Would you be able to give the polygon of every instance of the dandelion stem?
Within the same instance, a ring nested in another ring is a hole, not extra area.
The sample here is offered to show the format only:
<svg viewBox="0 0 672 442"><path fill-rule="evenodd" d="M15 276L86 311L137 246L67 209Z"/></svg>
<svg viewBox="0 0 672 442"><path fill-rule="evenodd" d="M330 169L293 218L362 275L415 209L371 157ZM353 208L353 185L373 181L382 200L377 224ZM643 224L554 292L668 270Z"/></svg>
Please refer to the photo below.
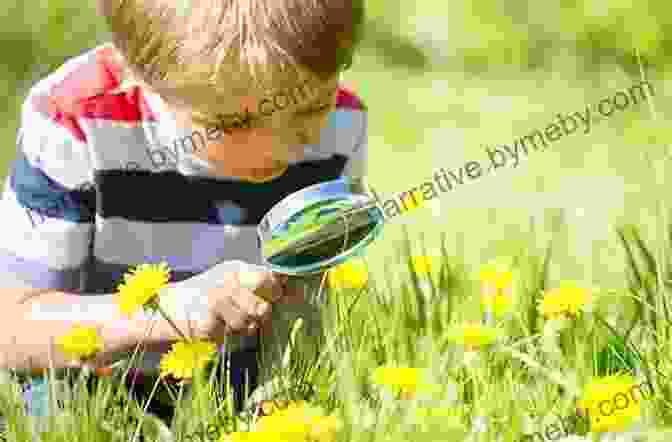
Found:
<svg viewBox="0 0 672 442"><path fill-rule="evenodd" d="M163 317L173 328L181 337L183 339L186 341L190 341L190 339L186 337L182 331L181 331L170 317L161 306L157 302L153 302L152 304Z"/></svg>
<svg viewBox="0 0 672 442"><path fill-rule="evenodd" d="M563 379L562 374L561 373L552 371L538 363L525 354L519 352L510 347L500 346L499 349L522 361L529 367L534 369L558 385L564 387L567 391L571 392L574 396L578 396L578 388L572 381Z"/></svg>

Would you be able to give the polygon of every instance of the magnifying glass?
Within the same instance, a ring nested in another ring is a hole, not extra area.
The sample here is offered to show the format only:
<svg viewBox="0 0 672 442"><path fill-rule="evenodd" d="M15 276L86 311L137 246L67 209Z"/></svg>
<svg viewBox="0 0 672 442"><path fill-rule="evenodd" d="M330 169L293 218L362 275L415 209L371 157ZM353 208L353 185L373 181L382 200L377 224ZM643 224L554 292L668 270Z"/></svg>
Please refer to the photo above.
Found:
<svg viewBox="0 0 672 442"><path fill-rule="evenodd" d="M295 276L312 275L320 273L362 252L381 232L384 221L384 214L362 178L343 177L336 180L321 183L307 187L288 196L274 206L262 219L258 228L258 235L260 239L263 264L274 272Z"/></svg>

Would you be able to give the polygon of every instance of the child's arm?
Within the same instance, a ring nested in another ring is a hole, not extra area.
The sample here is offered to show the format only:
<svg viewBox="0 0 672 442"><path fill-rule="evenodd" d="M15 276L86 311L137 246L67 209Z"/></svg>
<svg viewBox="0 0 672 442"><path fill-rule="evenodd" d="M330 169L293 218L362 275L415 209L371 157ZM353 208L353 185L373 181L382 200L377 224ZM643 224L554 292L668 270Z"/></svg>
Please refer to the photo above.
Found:
<svg viewBox="0 0 672 442"><path fill-rule="evenodd" d="M0 288L0 310L2 317L0 324L0 367L5 369L28 370L48 367L50 356L55 369L62 368L71 363L61 353L56 345L58 338L69 333L74 325L90 326L96 328L104 343L104 347L93 362L97 366L109 364L120 354L132 350L137 343L141 341L152 320L141 314L129 320L122 316L112 294L108 295L83 296L52 290L25 288ZM167 336L172 332L160 321L155 321L153 336Z"/></svg>
<svg viewBox="0 0 672 442"><path fill-rule="evenodd" d="M78 323L98 327L106 343L102 358L127 349L136 343L147 321L129 321L118 315L111 296L77 296L92 249L95 214L95 190L82 186L91 178L87 144L75 135L80 130L75 119L64 112L39 104L49 103L49 99L38 98L34 88L23 106L21 124L17 140L17 155L9 170L0 202L0 211L3 215L3 227L0 231L0 367L28 368L32 364L42 367L48 366L49 346ZM54 346L51 356L56 367L62 367L65 362Z"/></svg>
<svg viewBox="0 0 672 442"><path fill-rule="evenodd" d="M0 289L0 335L0 368L28 369L32 367L49 367L49 343L68 333L73 325L78 324L97 328L104 343L104 349L92 362L96 365L105 365L114 361L120 353L130 351L141 341L148 351L165 348L165 344L180 339L180 335L160 316L150 317L141 311L130 319L122 316L113 294L83 296L56 290L23 287ZM206 338L222 344L225 335L255 333L268 322L272 303L297 303L300 295L287 285L287 278L270 272L262 267L252 266L239 261L225 261L190 279L170 284L159 293L159 303L174 321L180 331L198 338ZM52 360L55 368L65 367L68 363L57 350L52 349ZM249 329L250 324L256 325L254 329Z"/></svg>

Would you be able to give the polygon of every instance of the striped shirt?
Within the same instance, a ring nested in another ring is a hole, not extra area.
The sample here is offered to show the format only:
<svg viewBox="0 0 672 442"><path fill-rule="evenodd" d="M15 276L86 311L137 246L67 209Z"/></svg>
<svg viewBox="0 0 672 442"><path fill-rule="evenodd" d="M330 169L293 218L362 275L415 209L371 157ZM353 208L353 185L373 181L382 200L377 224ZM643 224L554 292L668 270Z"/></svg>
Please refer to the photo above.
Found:
<svg viewBox="0 0 672 442"><path fill-rule="evenodd" d="M178 125L160 97L136 85L127 86L113 46L106 44L75 57L33 86L23 105L21 123L17 139L17 156L10 169L0 204L4 223L0 233L1 284L7 287L16 285L65 291L84 295L113 293L130 267L143 263L167 262L173 272L171 282L183 281L224 261L235 260L261 264L256 227L264 214L284 197L309 185L346 176L361 176L365 173L367 149L367 112L361 100L346 88L339 88L336 108L329 116L329 123L323 130L319 144L302 146L306 157L293 163L283 175L263 184L210 175L205 164L183 145L188 133Z"/></svg>

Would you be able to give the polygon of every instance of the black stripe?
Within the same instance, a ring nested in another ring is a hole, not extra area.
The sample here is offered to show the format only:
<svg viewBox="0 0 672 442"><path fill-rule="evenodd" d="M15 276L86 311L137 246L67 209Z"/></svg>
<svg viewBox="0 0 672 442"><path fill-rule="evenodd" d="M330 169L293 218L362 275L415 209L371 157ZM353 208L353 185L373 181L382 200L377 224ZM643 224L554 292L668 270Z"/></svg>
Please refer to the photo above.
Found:
<svg viewBox="0 0 672 442"><path fill-rule="evenodd" d="M118 286L123 280L124 274L129 272L140 263L121 264L104 262L92 256L90 264L86 267L85 282L83 285L82 292L88 294L108 294L117 291ZM170 275L170 283L180 282L192 277L200 273L200 271L179 271L171 270Z"/></svg>
<svg viewBox="0 0 672 442"><path fill-rule="evenodd" d="M285 174L267 183L248 183L208 177L185 176L175 171L156 172L132 170L109 170L96 172L95 179L99 195L96 207L97 213L104 218L118 217L139 222L198 222L216 224L223 222L238 225L257 225L265 214L277 203L290 194L311 185L340 178L348 158L342 155L333 155L330 159L307 161L290 166ZM228 221L218 220L216 204L229 203L242 208L242 218Z"/></svg>

